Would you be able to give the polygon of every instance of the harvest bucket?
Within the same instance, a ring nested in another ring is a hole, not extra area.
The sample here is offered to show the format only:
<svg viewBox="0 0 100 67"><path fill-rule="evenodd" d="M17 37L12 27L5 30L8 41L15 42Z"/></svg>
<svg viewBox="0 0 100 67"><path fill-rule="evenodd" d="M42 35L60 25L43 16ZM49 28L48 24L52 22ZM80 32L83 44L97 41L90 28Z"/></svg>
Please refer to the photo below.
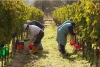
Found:
<svg viewBox="0 0 100 67"><path fill-rule="evenodd" d="M17 49L19 50L23 50L24 48L24 41L18 41L17 44Z"/></svg>
<svg viewBox="0 0 100 67"><path fill-rule="evenodd" d="M29 44L28 47L30 50L33 48L33 44Z"/></svg>
<svg viewBox="0 0 100 67"><path fill-rule="evenodd" d="M24 48L25 47L19 44L17 44L17 49L19 50L23 50Z"/></svg>
<svg viewBox="0 0 100 67"><path fill-rule="evenodd" d="M4 48L3 46L2 51L2 55L3 57L6 56L5 46Z"/></svg>
<svg viewBox="0 0 100 67"><path fill-rule="evenodd" d="M6 56L5 47L4 47L0 49L0 57L5 57Z"/></svg>
<svg viewBox="0 0 100 67"><path fill-rule="evenodd" d="M74 46L76 49L79 48L79 44L74 44Z"/></svg>
<svg viewBox="0 0 100 67"><path fill-rule="evenodd" d="M74 45L76 43L72 40L70 40L70 45Z"/></svg>

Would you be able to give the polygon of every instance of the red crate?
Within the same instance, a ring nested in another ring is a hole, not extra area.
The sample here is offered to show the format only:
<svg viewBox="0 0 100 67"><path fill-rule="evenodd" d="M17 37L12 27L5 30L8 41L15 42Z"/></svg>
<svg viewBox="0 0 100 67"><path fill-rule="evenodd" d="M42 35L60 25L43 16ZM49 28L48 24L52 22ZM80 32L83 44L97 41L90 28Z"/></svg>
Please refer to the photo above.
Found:
<svg viewBox="0 0 100 67"><path fill-rule="evenodd" d="M17 44L17 49L19 50L23 50L24 48L25 47L19 44Z"/></svg>

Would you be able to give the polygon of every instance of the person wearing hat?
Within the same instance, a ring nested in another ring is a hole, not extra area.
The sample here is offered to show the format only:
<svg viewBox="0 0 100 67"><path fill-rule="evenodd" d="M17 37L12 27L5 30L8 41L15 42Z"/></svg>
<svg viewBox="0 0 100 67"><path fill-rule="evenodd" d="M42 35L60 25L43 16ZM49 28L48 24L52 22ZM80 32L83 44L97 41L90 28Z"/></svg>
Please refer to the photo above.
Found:
<svg viewBox="0 0 100 67"><path fill-rule="evenodd" d="M71 23L66 23L61 25L61 28L60 26L58 30L57 28L57 35L56 40L58 44L58 48L62 55L68 55L68 53L66 53L65 48L65 46L67 42L67 36L68 34L75 35L77 34L72 30L75 28L75 23L71 21L70 22L69 20L67 21Z"/></svg>
<svg viewBox="0 0 100 67"><path fill-rule="evenodd" d="M43 24L38 21L34 20L31 21L29 20L25 23L31 25L35 25L42 29L44 32L44 28L45 28ZM39 50L43 50L43 47L41 41L40 44L37 46L39 46Z"/></svg>
<svg viewBox="0 0 100 67"><path fill-rule="evenodd" d="M37 53L39 49L38 45L41 41L44 36L44 33L42 29L35 25L32 25L24 24L24 29L29 31L29 38L23 41L30 41L28 40L33 41L33 43L34 47L32 49L30 53L32 54L33 53Z"/></svg>

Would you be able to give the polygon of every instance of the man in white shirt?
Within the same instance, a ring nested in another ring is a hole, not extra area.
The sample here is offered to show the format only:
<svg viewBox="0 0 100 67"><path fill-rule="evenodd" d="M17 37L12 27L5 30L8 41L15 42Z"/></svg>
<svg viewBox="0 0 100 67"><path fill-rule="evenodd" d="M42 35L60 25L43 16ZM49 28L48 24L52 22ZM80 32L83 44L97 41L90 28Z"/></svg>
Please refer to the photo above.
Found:
<svg viewBox="0 0 100 67"><path fill-rule="evenodd" d="M30 51L31 54L34 53L38 52L39 48L38 49L38 45L41 41L44 36L44 33L42 29L35 25L32 25L24 24L24 29L29 31L29 38L24 41L29 41L29 40L33 41L34 47L33 46L31 53Z"/></svg>
<svg viewBox="0 0 100 67"><path fill-rule="evenodd" d="M40 22L36 20L31 20L33 21L27 20L26 24L33 25L35 25L42 29L44 32L44 28L45 28L43 24ZM39 42L41 43L37 46L39 46L39 50L43 50L42 42Z"/></svg>

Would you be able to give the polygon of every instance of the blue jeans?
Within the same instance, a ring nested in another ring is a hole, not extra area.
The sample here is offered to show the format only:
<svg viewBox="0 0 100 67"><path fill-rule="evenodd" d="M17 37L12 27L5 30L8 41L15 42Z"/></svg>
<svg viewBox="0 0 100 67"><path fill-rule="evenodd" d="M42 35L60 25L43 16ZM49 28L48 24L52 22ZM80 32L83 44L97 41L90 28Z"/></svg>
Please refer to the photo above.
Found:
<svg viewBox="0 0 100 67"><path fill-rule="evenodd" d="M42 43L40 41L39 48L43 48ZM41 29L44 31L44 28Z"/></svg>

